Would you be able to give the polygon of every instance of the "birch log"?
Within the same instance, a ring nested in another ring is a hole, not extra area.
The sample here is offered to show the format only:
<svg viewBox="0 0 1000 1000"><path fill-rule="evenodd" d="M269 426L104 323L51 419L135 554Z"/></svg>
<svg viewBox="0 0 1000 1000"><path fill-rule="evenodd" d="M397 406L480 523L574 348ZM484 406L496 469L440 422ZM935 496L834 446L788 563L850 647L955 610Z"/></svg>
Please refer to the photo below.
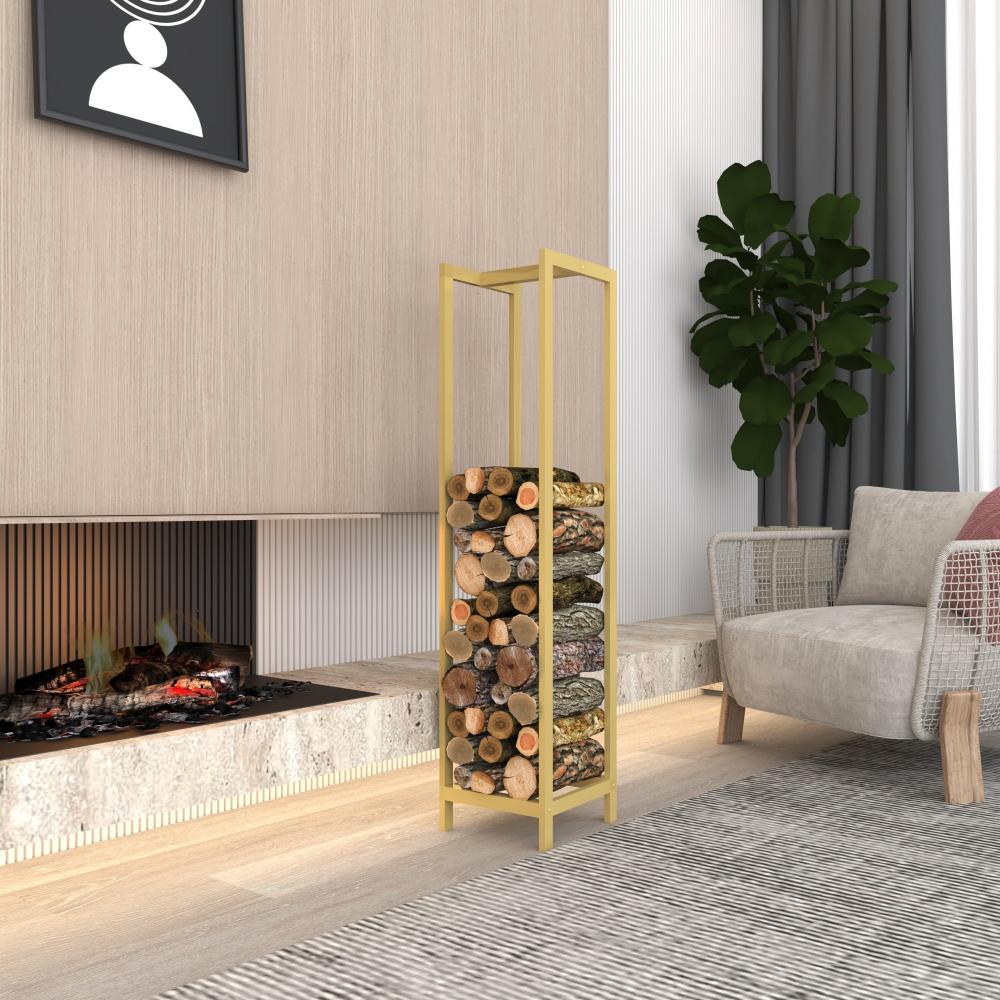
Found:
<svg viewBox="0 0 1000 1000"><path fill-rule="evenodd" d="M595 740L588 739L583 742L560 747L554 755L553 768L553 789L599 776L604 773L605 759L603 746ZM518 755L508 760L504 770L503 785L508 794L512 799L525 800L534 797L538 788L538 761Z"/></svg>

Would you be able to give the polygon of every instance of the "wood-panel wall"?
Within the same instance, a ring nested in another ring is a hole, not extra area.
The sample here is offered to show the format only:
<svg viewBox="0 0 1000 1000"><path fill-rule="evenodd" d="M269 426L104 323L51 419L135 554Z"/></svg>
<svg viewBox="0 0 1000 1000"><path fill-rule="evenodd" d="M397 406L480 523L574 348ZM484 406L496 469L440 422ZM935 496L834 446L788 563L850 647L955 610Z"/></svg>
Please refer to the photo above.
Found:
<svg viewBox="0 0 1000 1000"><path fill-rule="evenodd" d="M607 258L607 4L598 0L245 0L251 171L247 174L33 118L29 0L4 0L0 16L0 516L202 515L432 510L436 493L436 272L441 259L489 269L531 261L542 244L604 262ZM599 458L598 301L593 289L561 287L557 462L594 474ZM501 459L504 416L503 322L498 305L461 298L458 319L467 333L460 362L460 460Z"/></svg>

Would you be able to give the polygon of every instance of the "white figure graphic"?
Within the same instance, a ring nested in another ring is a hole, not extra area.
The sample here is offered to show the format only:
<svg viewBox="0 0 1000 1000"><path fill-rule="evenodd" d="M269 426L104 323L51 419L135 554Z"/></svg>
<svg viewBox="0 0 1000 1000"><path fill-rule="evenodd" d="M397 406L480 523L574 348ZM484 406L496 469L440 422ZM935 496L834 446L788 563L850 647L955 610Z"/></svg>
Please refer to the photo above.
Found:
<svg viewBox="0 0 1000 1000"><path fill-rule="evenodd" d="M90 107L203 138L201 121L191 101L178 85L158 69L167 59L168 49L162 34L150 23L137 19L129 23L124 30L124 40L127 51L135 61L114 66L103 72L93 85L89 100Z"/></svg>

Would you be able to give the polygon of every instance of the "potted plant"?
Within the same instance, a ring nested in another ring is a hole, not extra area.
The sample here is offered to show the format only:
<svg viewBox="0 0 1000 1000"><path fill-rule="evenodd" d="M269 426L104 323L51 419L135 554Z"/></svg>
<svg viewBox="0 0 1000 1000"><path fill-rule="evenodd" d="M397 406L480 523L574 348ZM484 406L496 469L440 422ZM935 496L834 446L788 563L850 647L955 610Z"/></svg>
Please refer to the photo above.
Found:
<svg viewBox="0 0 1000 1000"><path fill-rule="evenodd" d="M845 445L854 419L868 411L868 400L849 384L846 373L869 368L887 375L894 370L889 360L869 349L876 323L889 321L884 310L897 284L885 279L847 280L851 272L868 264L869 251L849 242L859 200L854 194L820 196L809 209L807 233L796 233L788 228L796 206L771 191L770 171L762 161L730 165L718 179L717 190L725 219L709 214L698 220L698 237L715 256L706 266L698 287L712 310L699 318L691 329L691 347L713 386L733 385L739 393L743 422L731 445L734 464L763 478L773 471L776 451L784 438L787 460L787 514L789 527L798 528L797 451L807 426L818 418L830 443Z"/></svg>

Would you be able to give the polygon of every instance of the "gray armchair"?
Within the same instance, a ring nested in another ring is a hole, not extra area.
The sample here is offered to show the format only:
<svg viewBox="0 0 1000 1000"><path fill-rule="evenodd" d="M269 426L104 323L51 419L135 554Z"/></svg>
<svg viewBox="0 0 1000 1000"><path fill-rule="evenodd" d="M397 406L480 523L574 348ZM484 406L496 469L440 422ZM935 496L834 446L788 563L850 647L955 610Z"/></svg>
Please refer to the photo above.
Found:
<svg viewBox="0 0 1000 1000"><path fill-rule="evenodd" d="M831 530L773 531L717 535L708 546L724 691L718 741L725 743L740 741L745 706L883 738L940 740L947 802L978 802L984 798L978 734L1000 730L1000 541L953 541L983 494L918 493L865 487L856 491L851 533Z"/></svg>

